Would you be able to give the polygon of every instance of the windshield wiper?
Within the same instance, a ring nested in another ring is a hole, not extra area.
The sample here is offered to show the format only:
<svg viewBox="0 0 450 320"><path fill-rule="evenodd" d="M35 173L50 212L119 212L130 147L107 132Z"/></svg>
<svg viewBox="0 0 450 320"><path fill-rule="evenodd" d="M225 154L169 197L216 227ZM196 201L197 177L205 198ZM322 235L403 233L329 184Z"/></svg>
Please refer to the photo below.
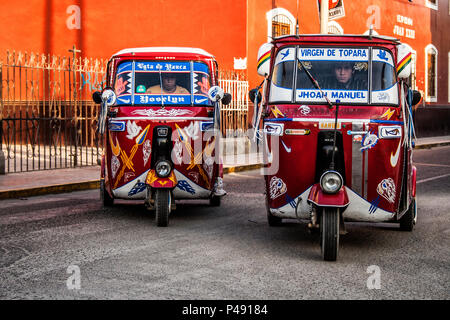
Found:
<svg viewBox="0 0 450 320"><path fill-rule="evenodd" d="M160 91L161 89L160 93L162 105L162 108L166 107L164 105L163 91L162 80L162 73L160 68L159 72L160 86Z"/></svg>
<svg viewBox="0 0 450 320"><path fill-rule="evenodd" d="M298 61L301 65L303 69L306 73L313 84L321 93L322 95L326 100L330 108L334 107L333 106L333 105L326 95L325 95L317 81L307 69L303 63L300 59L297 59Z"/></svg>
<svg viewBox="0 0 450 320"><path fill-rule="evenodd" d="M333 145L331 162L329 166L330 170L334 170L335 168L335 156L336 142L337 126L338 120L339 100L336 100L335 118L334 127ZM333 106L333 105L326 95L324 94L317 81L307 69L300 59L298 59L299 62L313 84L321 93L322 95L326 100L330 108L330 110Z"/></svg>

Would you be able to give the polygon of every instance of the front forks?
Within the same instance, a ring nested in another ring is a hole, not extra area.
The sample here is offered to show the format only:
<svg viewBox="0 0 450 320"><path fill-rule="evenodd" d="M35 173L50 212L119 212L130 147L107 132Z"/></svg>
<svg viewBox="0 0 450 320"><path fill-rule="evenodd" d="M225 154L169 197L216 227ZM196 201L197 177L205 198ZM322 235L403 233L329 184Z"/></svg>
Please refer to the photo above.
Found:
<svg viewBox="0 0 450 320"><path fill-rule="evenodd" d="M152 211L156 210L155 209L155 198L156 192L154 192L158 189L154 189L147 185L147 193L146 198L144 202L145 206L146 206L147 210ZM171 190L169 190L171 194L172 198L170 211L171 210L172 211L176 209L176 205L174 200L173 202L173 194Z"/></svg>
<svg viewBox="0 0 450 320"><path fill-rule="evenodd" d="M312 208L310 216L310 222L308 223L308 227L310 231L314 233L315 232L320 230L320 224L322 220L322 214L325 208L314 205ZM337 208L339 216L339 233L340 235L344 235L348 233L346 230L344 221L343 216L343 210Z"/></svg>

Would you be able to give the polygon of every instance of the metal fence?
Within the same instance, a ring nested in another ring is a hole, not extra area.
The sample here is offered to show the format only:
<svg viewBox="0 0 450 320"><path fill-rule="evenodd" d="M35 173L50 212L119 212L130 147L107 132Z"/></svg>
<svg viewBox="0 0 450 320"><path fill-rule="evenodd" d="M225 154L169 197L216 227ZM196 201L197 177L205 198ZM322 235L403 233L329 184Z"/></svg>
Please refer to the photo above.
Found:
<svg viewBox="0 0 450 320"><path fill-rule="evenodd" d="M96 131L99 106L93 103L91 97L92 91L100 89L104 81L107 60L78 58L75 46L72 50L72 57L66 57L9 51L0 63L0 120L1 156L4 160L0 159L0 173L6 173L96 165L102 151L101 140Z"/></svg>
<svg viewBox="0 0 450 320"><path fill-rule="evenodd" d="M232 102L228 105L221 105L221 118L223 134L227 136L242 137L246 135L246 131L248 127L248 93L249 85L244 72L220 70L219 75L219 86L232 95Z"/></svg>
<svg viewBox="0 0 450 320"><path fill-rule="evenodd" d="M70 57L7 51L4 59L0 60L0 144L0 173L7 173L97 165L103 149L102 140L96 131L99 106L94 104L91 97L93 92L102 88L104 83L107 60L81 58L77 56L78 50L73 46ZM243 136L247 126L248 103L247 99L248 83L245 78L245 74L241 72L220 70L219 83L225 92L231 93L233 98L230 105L222 107L222 126L225 132L230 133L234 136Z"/></svg>

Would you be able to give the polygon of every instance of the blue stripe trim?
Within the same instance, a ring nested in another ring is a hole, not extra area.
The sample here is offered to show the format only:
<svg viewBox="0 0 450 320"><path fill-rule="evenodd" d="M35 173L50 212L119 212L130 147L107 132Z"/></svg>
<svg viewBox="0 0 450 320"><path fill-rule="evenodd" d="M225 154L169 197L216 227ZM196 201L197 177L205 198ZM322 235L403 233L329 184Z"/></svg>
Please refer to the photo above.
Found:
<svg viewBox="0 0 450 320"><path fill-rule="evenodd" d="M269 119L265 119L262 121L266 122L281 121L293 121L293 118L267 118Z"/></svg>
<svg viewBox="0 0 450 320"><path fill-rule="evenodd" d="M302 192L300 192L297 196L292 199L294 201L295 201L304 193L310 188L315 184L313 184L311 185ZM279 210L279 209L288 204L289 204L291 203L287 201L285 202L286 203L276 208L273 208L269 207L269 209ZM286 200L286 198L284 199Z"/></svg>
<svg viewBox="0 0 450 320"><path fill-rule="evenodd" d="M397 124L402 125L405 123L401 121L382 120L370 120L370 123L378 123L393 124Z"/></svg>

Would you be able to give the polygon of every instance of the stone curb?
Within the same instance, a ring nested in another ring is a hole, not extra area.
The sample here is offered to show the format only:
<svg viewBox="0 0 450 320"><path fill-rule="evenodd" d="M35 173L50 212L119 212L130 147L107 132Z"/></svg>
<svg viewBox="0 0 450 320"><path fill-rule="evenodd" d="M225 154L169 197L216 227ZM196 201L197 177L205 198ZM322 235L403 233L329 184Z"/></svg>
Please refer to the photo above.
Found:
<svg viewBox="0 0 450 320"><path fill-rule="evenodd" d="M62 184L45 186L10 190L0 191L0 200L5 199L10 199L26 197L43 195L48 194L55 194L62 193L85 190L94 189L98 189L100 185L100 178L99 180L95 180L73 183ZM264 165L261 164L253 164L249 165L245 165L232 167L227 167L223 168L224 174L235 172L239 172L252 170L260 168Z"/></svg>
<svg viewBox="0 0 450 320"><path fill-rule="evenodd" d="M446 146L450 145L450 141L444 141L442 142L430 143L418 145L416 145L414 149L430 149L434 147L445 146Z"/></svg>
<svg viewBox="0 0 450 320"><path fill-rule="evenodd" d="M95 189L99 188L100 184L100 180L91 180L93 181L88 181L55 185L53 185L38 187L0 191L0 200L5 199L19 198L32 196L36 196L48 194L55 194L76 191L86 190L91 189Z"/></svg>
<svg viewBox="0 0 450 320"><path fill-rule="evenodd" d="M99 187L100 180L92 180L83 182L53 185L22 189L17 189L4 191L0 191L0 199L9 199L42 195L49 194L53 194L77 191L93 189L98 189ZM244 165L232 167L224 167L223 170L224 174L247 171L258 169L263 167L263 164L259 163L259 164ZM430 143L418 145L415 146L415 149L429 149L435 147L450 145L450 141L444 141L442 142Z"/></svg>

